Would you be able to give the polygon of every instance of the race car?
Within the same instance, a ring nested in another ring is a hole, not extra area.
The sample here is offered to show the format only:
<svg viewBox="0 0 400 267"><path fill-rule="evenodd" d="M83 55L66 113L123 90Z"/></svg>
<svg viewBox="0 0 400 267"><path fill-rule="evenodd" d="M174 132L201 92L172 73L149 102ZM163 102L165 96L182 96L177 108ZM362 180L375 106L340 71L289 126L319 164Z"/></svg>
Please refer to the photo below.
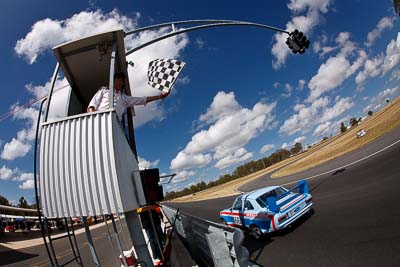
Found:
<svg viewBox="0 0 400 267"><path fill-rule="evenodd" d="M274 232L285 228L297 220L303 215L312 210L312 197L308 190L308 185L305 180L301 180L295 187L289 190L281 186L269 186L238 196L235 200L232 207L221 211L220 216L223 223L227 225L244 229L249 230L251 235L258 239L264 234Z"/></svg>

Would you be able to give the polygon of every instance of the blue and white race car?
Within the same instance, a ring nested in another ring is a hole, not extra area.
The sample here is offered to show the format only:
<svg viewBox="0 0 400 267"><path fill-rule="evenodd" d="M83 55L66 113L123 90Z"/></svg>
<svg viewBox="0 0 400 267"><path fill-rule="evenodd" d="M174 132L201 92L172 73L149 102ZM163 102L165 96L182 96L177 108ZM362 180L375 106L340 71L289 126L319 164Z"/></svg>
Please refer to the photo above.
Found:
<svg viewBox="0 0 400 267"><path fill-rule="evenodd" d="M312 209L312 197L308 190L308 184L304 179L298 182L297 186L289 190L280 186L269 186L238 196L235 200L232 207L221 211L220 216L222 222L230 226L237 227L250 230L250 234L256 238L260 238L264 234L277 231L286 227L298 219L303 215Z"/></svg>

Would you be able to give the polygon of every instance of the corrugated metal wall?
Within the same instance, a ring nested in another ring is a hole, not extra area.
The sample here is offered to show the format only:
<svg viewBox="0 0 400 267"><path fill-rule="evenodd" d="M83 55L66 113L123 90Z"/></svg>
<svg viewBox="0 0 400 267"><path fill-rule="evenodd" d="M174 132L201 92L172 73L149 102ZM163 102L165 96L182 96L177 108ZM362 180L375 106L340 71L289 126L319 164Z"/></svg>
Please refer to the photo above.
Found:
<svg viewBox="0 0 400 267"><path fill-rule="evenodd" d="M42 125L40 149L40 189L41 201L44 214L47 217L90 216L92 215L109 214L123 211L118 182L117 172L115 168L115 156L113 144L113 137L112 120L118 119L111 111L92 115L78 116L69 119L51 123L46 123Z"/></svg>

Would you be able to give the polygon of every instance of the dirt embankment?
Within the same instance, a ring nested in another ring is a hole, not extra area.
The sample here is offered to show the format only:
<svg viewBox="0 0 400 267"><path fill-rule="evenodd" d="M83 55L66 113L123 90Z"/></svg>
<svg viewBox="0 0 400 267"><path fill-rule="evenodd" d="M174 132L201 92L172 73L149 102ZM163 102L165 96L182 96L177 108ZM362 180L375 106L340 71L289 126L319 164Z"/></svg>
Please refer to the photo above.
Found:
<svg viewBox="0 0 400 267"><path fill-rule="evenodd" d="M330 145L320 149L296 162L285 167L272 174L271 178L276 178L289 175L306 170L340 156L364 145L370 142L400 125L400 98L398 98L372 116L368 118L359 125L348 130L344 134L339 134L335 140L330 143ZM363 129L367 132L363 137L357 138L356 133L362 129Z"/></svg>
<svg viewBox="0 0 400 267"><path fill-rule="evenodd" d="M175 202L183 202L198 201L215 198L223 197L231 195L239 194L237 188L267 173L277 171L272 174L272 178L276 178L296 173L313 167L342 155L366 144L395 128L400 126L400 97L399 97L375 114L357 126L346 131L345 133L337 135L325 140L304 152L264 169L252 174L218 186L191 195L172 200ZM362 129L366 130L366 135L360 138L356 138L356 133Z"/></svg>

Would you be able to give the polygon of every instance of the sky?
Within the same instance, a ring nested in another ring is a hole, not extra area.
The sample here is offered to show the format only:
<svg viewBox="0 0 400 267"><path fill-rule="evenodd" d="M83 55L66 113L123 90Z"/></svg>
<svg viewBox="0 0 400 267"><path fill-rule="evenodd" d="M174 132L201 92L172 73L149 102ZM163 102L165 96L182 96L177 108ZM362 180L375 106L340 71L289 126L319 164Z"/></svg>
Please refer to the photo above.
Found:
<svg viewBox="0 0 400 267"><path fill-rule="evenodd" d="M53 1L44 0L32 1L7 0L0 2L0 59L1 94L0 116L0 193L15 204L22 195L30 203L34 203L33 176L33 150L38 110L38 104L33 101L47 94L56 62L51 48L62 43L119 27L127 31L137 28L165 22L195 19L226 19L260 23L291 31L297 28L305 33L311 42L310 48L302 55L293 55L285 43L286 35L274 31L251 27L224 27L201 30L167 39L132 54L126 59L134 61L136 65L128 70L133 95L141 96L158 94L146 82L147 63L157 58L173 58L186 62L186 66L168 98L161 105L155 102L136 109L135 132L140 168L159 168L162 174L178 174L171 183L165 186L165 191L178 190L201 181L209 182L224 174L230 174L237 166L269 155L279 148L289 149L298 141L305 147L337 133L341 122L347 125L351 117L365 117L369 110L376 112L386 104L386 99L393 99L400 95L400 22L393 9L392 0L335 1L327 0L254 1L99 1ZM128 49L169 32L169 27L127 37L124 44ZM63 102L68 88L65 80L59 75L55 88L62 88L54 95L54 107Z"/></svg>

